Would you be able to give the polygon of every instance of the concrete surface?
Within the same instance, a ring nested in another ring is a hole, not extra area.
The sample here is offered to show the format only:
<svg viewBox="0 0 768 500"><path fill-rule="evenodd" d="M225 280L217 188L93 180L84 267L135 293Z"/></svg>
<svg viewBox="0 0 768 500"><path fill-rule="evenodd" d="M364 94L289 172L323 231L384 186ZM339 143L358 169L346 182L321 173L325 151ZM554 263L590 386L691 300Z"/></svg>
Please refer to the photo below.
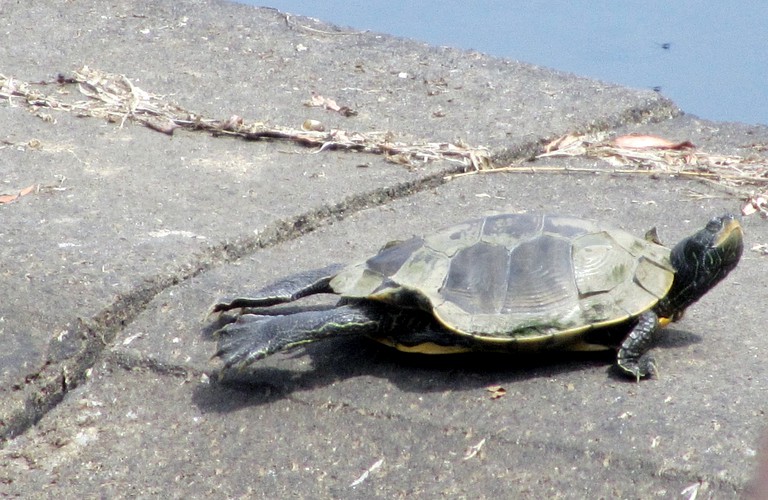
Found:
<svg viewBox="0 0 768 500"><path fill-rule="evenodd" d="M674 243L715 214L738 211L742 201L719 186L668 176L614 176L602 161L586 158L548 159L545 165L596 170L593 174L500 173L443 179L463 167L445 161L405 168L376 155L331 150L319 152L281 141L246 141L179 129L172 138L129 122L122 125L51 109L52 122L39 119L13 97L0 105L0 195L35 183L48 187L0 207L0 332L5 346L0 356L0 494L8 496L223 498L517 497L545 498L738 498L750 480L765 419L766 365L764 338L765 256L749 249L768 242L765 220L745 217L746 253L739 267L668 332L656 350L662 376L635 385L612 375L609 357L574 355L530 359L478 356L428 358L403 355L361 339L328 341L260 362L233 384L216 384L206 313L219 296L244 293L297 270L366 257L387 242L493 210L562 212L604 220L639 234L655 224L664 240ZM705 152L751 156L764 163L768 128L703 121L683 114L655 92L626 89L523 64L374 34L345 30L270 10L220 2L166 0L158 2L68 2L64 8L42 1L0 4L0 74L27 82L48 81L84 66L125 75L144 90L164 96L206 117L225 119L231 115L297 129L306 118L349 131L389 131L397 141L464 143L488 147L499 164L527 158L549 140L566 133L605 130L611 135L639 131L692 142ZM351 117L304 105L315 91L359 112ZM73 86L46 85L41 92L75 92ZM489 386L504 386L506 396L491 400Z"/></svg>

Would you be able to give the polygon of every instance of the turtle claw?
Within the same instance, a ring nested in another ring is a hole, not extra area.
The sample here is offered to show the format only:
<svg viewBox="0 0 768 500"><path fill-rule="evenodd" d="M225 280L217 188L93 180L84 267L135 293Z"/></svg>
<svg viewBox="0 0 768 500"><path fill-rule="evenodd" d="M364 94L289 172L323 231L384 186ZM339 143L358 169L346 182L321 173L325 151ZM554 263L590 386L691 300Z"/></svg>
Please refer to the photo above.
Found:
<svg viewBox="0 0 768 500"><path fill-rule="evenodd" d="M620 359L617 365L623 374L635 378L637 382L646 377L658 377L659 372L655 360L651 355L645 354L636 359Z"/></svg>
<svg viewBox="0 0 768 500"><path fill-rule="evenodd" d="M225 369L233 368L240 370L255 361L264 357L269 353L271 336L260 327L270 319L261 316L253 315L245 315L238 318L238 321L227 325L216 333L218 340L218 348L213 357L222 359Z"/></svg>

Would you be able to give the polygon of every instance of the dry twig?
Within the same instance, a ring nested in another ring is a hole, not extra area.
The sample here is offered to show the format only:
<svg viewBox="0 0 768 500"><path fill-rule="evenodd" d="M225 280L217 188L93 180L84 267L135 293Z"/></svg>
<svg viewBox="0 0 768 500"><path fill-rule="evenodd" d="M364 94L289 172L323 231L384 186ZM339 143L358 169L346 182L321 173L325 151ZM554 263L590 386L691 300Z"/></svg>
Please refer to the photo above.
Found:
<svg viewBox="0 0 768 500"><path fill-rule="evenodd" d="M490 154L486 148L465 146L449 143L435 143L429 142L410 144L392 141L392 132L376 132L364 133L333 129L329 131L299 129L270 125L260 122L247 122L237 115L222 121L206 118L167 101L163 97L149 93L137 87L125 76L105 73L91 69L86 66L75 72L72 78L60 77L55 83L62 85L76 84L79 93L87 99L68 102L57 96L44 94L34 89L35 85L0 75L0 99L6 99L12 104L24 104L37 114L42 109L72 112L80 116L88 116L106 119L124 126L127 121L137 122L154 130L170 135L179 128L191 131L205 131L217 136L230 136L250 140L278 140L289 141L305 147L317 148L316 152L332 149L384 155L391 161L411 166L438 160L445 160L462 164L468 169L481 169L490 166Z"/></svg>
<svg viewBox="0 0 768 500"><path fill-rule="evenodd" d="M768 160L756 153L749 157L717 155L695 150L690 142L672 143L671 147L630 148L619 146L637 144L642 137L625 136L619 139L634 139L608 141L602 136L584 136L569 134L547 144L535 159L569 156L599 159L611 165L611 169L591 169L547 166L495 165L487 148L436 142L410 143L395 142L391 132L358 132L333 129L327 131L321 126L307 126L297 129L247 121L236 115L224 120L206 118L137 87L126 76L104 73L86 66L77 71L69 78L61 76L54 82L27 83L0 75L0 99L5 99L12 105L25 105L42 119L51 119L44 111L53 110L106 119L123 125L129 121L139 123L153 130L172 135L176 129L207 132L217 136L229 136L249 140L267 140L288 141L319 153L330 149L382 155L390 162L411 166L441 160L462 164L467 172L449 177L485 172L538 172L574 174L606 172L618 175L665 175L699 179L735 190L759 211L768 213L764 200L768 196ZM67 93L47 95L37 90L39 84L76 85L82 100L71 99ZM338 107L334 101L323 98L322 106ZM648 136L653 144L665 140ZM752 149L759 152L759 147L754 145Z"/></svg>

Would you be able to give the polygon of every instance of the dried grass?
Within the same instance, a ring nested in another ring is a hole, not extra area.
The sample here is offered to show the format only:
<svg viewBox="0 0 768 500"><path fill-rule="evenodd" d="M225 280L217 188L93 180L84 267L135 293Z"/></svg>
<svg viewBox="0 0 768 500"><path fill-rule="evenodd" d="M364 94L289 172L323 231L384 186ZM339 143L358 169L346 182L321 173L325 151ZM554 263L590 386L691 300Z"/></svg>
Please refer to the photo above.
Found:
<svg viewBox="0 0 768 500"><path fill-rule="evenodd" d="M0 75L0 98L5 99L12 105L24 105L43 120L53 120L50 111L70 112L80 116L101 118L124 126L128 122L138 123L171 136L176 129L207 132L216 136L227 136L250 140L288 141L319 153L330 149L382 155L390 162L412 167L439 160L454 162L464 166L466 172L452 177L477 173L494 172L560 173L569 174L608 172L619 175L665 175L699 179L728 189L732 193L748 200L759 212L766 213L765 200L768 196L768 162L760 153L766 149L766 145L755 144L748 146L755 153L745 156L713 154L696 150L687 142L668 147L633 149L617 146L623 142L606 140L604 134L584 135L569 134L551 141L535 159L540 160L556 157L577 157L598 159L608 164L606 168L577 168L536 165L525 159L512 165L495 165L487 148L462 144L427 142L410 144L395 141L392 132L358 132L335 129L327 131L313 122L299 129L246 121L237 115L221 121L207 118L169 102L165 97L150 93L136 86L126 76L106 73L86 67L74 72L72 77L61 76L54 82L27 83ZM311 103L339 111L355 113L345 107L339 107L333 100L313 95ZM42 93L39 89L56 84L56 95ZM74 85L80 99L74 98L69 90Z"/></svg>
<svg viewBox="0 0 768 500"><path fill-rule="evenodd" d="M171 136L176 129L208 132L217 136L230 136L250 140L281 140L316 149L315 153L331 149L384 155L389 161L410 166L440 160L456 162L476 171L490 166L490 154L486 148L447 143L431 143L408 144L394 141L392 132L376 132L364 133L333 129L329 131L296 129L257 122L248 122L236 115L224 120L210 119L189 111L168 101L164 97L149 93L132 84L124 75L111 74L83 67L70 78L61 77L55 82L28 83L0 75L0 98L6 99L12 104L20 103L29 107L33 113L45 119L51 119L47 113L51 110L71 112L79 116L87 116L106 119L124 126L126 122L135 122ZM84 100L72 100L66 92L56 96L42 93L36 87L49 84L74 85Z"/></svg>

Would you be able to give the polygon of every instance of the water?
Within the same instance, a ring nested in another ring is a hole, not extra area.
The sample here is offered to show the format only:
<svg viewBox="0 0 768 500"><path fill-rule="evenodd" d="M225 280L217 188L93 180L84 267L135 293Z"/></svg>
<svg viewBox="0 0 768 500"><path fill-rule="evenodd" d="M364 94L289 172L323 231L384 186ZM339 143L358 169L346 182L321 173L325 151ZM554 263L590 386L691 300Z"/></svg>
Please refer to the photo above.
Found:
<svg viewBox="0 0 768 500"><path fill-rule="evenodd" d="M407 37L436 45L470 49L500 57L514 59L636 88L654 88L677 103L686 112L716 121L735 121L753 124L768 124L768 2L756 0L734 3L729 2L638 0L553 1L549 0L467 2L455 0L430 1L388 0L370 0L363 2L344 0L303 1L299 0L239 0L245 3L271 6L285 12L313 17L338 25Z"/></svg>

